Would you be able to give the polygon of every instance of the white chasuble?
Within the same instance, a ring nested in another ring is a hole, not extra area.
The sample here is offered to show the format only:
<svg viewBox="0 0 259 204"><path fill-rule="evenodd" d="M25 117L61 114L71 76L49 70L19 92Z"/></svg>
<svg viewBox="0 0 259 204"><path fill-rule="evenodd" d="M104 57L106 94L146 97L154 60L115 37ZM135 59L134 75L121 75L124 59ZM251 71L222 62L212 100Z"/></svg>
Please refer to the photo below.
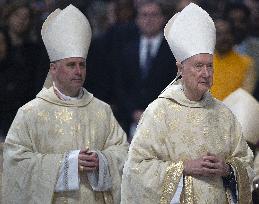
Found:
<svg viewBox="0 0 259 204"><path fill-rule="evenodd" d="M20 108L9 131L5 142L4 153L3 182L3 203L25 204L34 203L40 204L61 203L81 204L86 203L94 204L113 203L120 203L120 190L122 169L127 155L128 146L125 134L115 119L109 106L103 102L95 98L84 89L84 94L81 99L68 101L63 101L58 98L52 88L42 90L35 99ZM93 151L100 151L107 159L109 168L109 172L112 178L112 187L110 191L101 192L99 191L94 191L88 181L86 172L79 172L80 183L79 190L62 192L55 192L55 188L58 178L58 174L65 156L68 152L76 150L88 148Z"/></svg>
<svg viewBox="0 0 259 204"><path fill-rule="evenodd" d="M249 178L252 174L251 164L253 157L252 153L242 136L241 129L239 124L230 110L220 102L210 96L210 92L206 93L201 101L197 102L188 100L185 96L181 85L172 85L165 90L145 111L139 124L137 130L130 147L128 159L125 164L122 181L122 204L159 204L157 203L169 204L174 196L183 173L183 162L187 160L194 159L207 155L208 152L224 158L232 166L237 174L238 194L239 204L246 204L251 201L250 182ZM229 203L229 194L225 189L223 185L223 181L221 177L198 177L184 176L183 182L183 186L180 198L180 203L191 204L220 204Z"/></svg>

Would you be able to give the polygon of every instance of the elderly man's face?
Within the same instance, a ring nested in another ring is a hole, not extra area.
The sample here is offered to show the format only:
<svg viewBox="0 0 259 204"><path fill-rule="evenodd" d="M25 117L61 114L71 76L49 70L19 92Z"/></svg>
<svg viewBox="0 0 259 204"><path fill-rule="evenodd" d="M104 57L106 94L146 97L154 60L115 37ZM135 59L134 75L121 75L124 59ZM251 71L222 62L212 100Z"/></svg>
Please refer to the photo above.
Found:
<svg viewBox="0 0 259 204"><path fill-rule="evenodd" d="M212 85L213 79L213 56L209 54L200 54L193 56L183 62L179 71L181 72L183 84L184 86L184 91L186 95L190 100L194 100L197 101L201 99L204 94L204 93L208 91Z"/></svg>
<svg viewBox="0 0 259 204"><path fill-rule="evenodd" d="M78 95L81 87L83 86L85 80L86 74L86 63L84 58L76 57L73 57L69 58L63 59L51 64L50 70L54 81L57 88L64 94L68 96L74 97Z"/></svg>

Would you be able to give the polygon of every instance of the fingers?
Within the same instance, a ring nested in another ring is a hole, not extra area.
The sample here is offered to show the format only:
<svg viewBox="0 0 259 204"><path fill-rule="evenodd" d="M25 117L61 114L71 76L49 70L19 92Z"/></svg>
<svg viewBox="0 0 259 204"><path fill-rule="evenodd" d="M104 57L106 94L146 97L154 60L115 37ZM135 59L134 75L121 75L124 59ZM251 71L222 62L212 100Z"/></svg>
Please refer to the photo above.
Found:
<svg viewBox="0 0 259 204"><path fill-rule="evenodd" d="M202 157L204 161L209 161L215 163L219 162L220 161L216 156L212 155L208 156L204 156Z"/></svg>
<svg viewBox="0 0 259 204"><path fill-rule="evenodd" d="M89 148L85 148L87 149L81 149L79 153L80 154L87 154L89 152Z"/></svg>
<svg viewBox="0 0 259 204"><path fill-rule="evenodd" d="M197 159L193 160L186 161L184 165L184 174L188 175L197 176L222 176L226 174L226 165L224 160L219 157L216 156L216 155L209 153L207 155Z"/></svg>
<svg viewBox="0 0 259 204"><path fill-rule="evenodd" d="M205 160L201 162L201 166L205 168L214 169L218 167L218 164L210 161L209 160Z"/></svg>
<svg viewBox="0 0 259 204"><path fill-rule="evenodd" d="M94 161L98 160L98 157L94 154L79 154L78 158L79 160L90 161Z"/></svg>
<svg viewBox="0 0 259 204"><path fill-rule="evenodd" d="M221 160L217 162L211 162L208 160L204 160L206 161L203 161L201 165L202 165L203 169L204 170L206 175L210 175L210 174L214 175L223 176L227 174L228 170L228 169L224 161L222 160Z"/></svg>
<svg viewBox="0 0 259 204"><path fill-rule="evenodd" d="M201 175L206 176L221 176L222 172L218 169L203 168L203 173L202 171L203 174Z"/></svg>
<svg viewBox="0 0 259 204"><path fill-rule="evenodd" d="M92 171L96 170L96 167L91 167L79 166L79 171L83 172L84 171Z"/></svg>
<svg viewBox="0 0 259 204"><path fill-rule="evenodd" d="M78 156L78 166L80 171L88 171L97 170L99 167L99 161L97 153L93 152L90 152L89 149L83 149L85 150L81 150Z"/></svg>
<svg viewBox="0 0 259 204"><path fill-rule="evenodd" d="M98 163L96 162L94 162L82 161L80 159L79 164L80 166L93 168L98 166Z"/></svg>

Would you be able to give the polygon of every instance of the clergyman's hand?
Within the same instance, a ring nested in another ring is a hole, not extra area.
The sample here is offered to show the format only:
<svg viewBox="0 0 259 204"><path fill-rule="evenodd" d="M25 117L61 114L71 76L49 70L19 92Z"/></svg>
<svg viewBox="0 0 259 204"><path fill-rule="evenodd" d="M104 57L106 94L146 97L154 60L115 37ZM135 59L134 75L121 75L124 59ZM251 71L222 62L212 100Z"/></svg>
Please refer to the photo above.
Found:
<svg viewBox="0 0 259 204"><path fill-rule="evenodd" d="M84 150L80 150L78 158L78 166L80 171L91 171L98 170L99 166L99 161L97 153L89 151L88 149L82 149Z"/></svg>
<svg viewBox="0 0 259 204"><path fill-rule="evenodd" d="M220 157L217 156L217 155L210 153L208 153L206 157L205 155L203 158L205 161L209 161L208 166L211 170L212 168L212 174L215 175L219 176L226 177L230 174L230 167L225 161L225 160Z"/></svg>
<svg viewBox="0 0 259 204"><path fill-rule="evenodd" d="M222 159L213 154L209 153L205 156L201 157L197 159L185 161L184 164L184 174L188 176L227 176L229 173L229 165L225 163L226 162Z"/></svg>

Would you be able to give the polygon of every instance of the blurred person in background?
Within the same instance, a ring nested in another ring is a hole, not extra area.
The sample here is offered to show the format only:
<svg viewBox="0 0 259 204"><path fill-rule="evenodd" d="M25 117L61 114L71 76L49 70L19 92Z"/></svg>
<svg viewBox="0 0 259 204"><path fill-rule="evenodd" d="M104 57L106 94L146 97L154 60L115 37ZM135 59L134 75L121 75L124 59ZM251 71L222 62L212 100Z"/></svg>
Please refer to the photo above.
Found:
<svg viewBox="0 0 259 204"><path fill-rule="evenodd" d="M116 82L117 98L116 96L119 114L119 120L123 121L124 127L129 133L129 141L134 133L136 127L143 112L150 102L157 98L157 97L163 89L175 76L177 71L176 62L170 49L163 36L163 29L166 19L160 2L155 0L143 0L138 4L136 22L139 32L137 39L131 41L121 50L118 58L116 67L117 71L116 76Z"/></svg>
<svg viewBox="0 0 259 204"><path fill-rule="evenodd" d="M0 139L5 137L18 108L16 102L15 89L14 84L16 84L16 77L17 71L19 74L19 70L18 67L10 65L12 64L11 60L8 55L8 47L5 34L3 30L0 30ZM21 86L21 84L18 85Z"/></svg>
<svg viewBox="0 0 259 204"><path fill-rule="evenodd" d="M41 54L38 44L34 42L34 40L30 34L32 14L29 5L26 1L15 1L12 3L7 5L5 9L5 21L6 25L2 33L4 32L5 43L2 44L6 47L6 58L4 63L9 65L2 65L0 70L1 74L0 88L1 90L0 105L1 112L1 118L6 117L5 121L0 123L5 123L4 132L5 135L19 107L23 105L30 100L35 97L36 93L35 86L35 75L37 71L37 64L40 58Z"/></svg>
<svg viewBox="0 0 259 204"><path fill-rule="evenodd" d="M133 37L137 31L132 23L134 16L134 11L133 2L130 0L120 0L116 1L111 1L107 2L101 1L93 1L89 8L95 8L95 11L104 11L100 14L97 14L90 9L88 13L90 24L92 24L94 28L95 32L93 39L90 46L88 58L87 60L88 64L88 73L84 86L98 98L112 105L114 110L114 97L115 99L114 90L114 71L115 73L114 64L118 57L118 53L119 53L123 44ZM104 6L104 8L100 8L100 4Z"/></svg>
<svg viewBox="0 0 259 204"><path fill-rule="evenodd" d="M115 66L119 57L120 52L127 43L133 39L137 38L138 30L134 20L135 13L135 9L132 0L119 0L117 1L111 1L107 4L108 8L105 18L109 25L107 27L108 30L104 33L100 33L100 35L96 36L91 43L90 47L87 61L88 67L88 72L84 86L86 88L98 98L110 104L117 119L119 120L117 114L117 110L115 96L116 85L115 84L115 73L116 71Z"/></svg>
<svg viewBox="0 0 259 204"><path fill-rule="evenodd" d="M30 6L29 1L23 0L18 0L11 3L9 3L5 8L5 10L4 14L6 30L9 42L11 47L10 49L11 53L13 48L15 50L12 52L18 52L28 45L29 49L25 51L29 51L30 46L33 46L37 39L36 38L35 33L33 29L33 23L32 23L34 18L32 9Z"/></svg>
<svg viewBox="0 0 259 204"><path fill-rule="evenodd" d="M179 12L184 8L190 3L193 1L191 0L178 0L177 3L176 7L176 11Z"/></svg>
<svg viewBox="0 0 259 204"><path fill-rule="evenodd" d="M216 19L215 23L217 35L216 36L216 42L214 58L214 76L213 85L211 88L211 92L214 97L220 100L222 100L235 90L241 87L250 93L253 93L254 88L256 80L256 78L253 59L248 56L239 54L235 51L233 47L234 37L232 31L231 25L228 21L221 19Z"/></svg>
<svg viewBox="0 0 259 204"><path fill-rule="evenodd" d="M91 0L72 0L74 1L68 0L55 0L55 7L58 8L63 9L70 5L72 2L73 4L73 5L77 7L81 12L85 14L85 13L89 7L90 5L93 1ZM45 0L47 1L49 0Z"/></svg>
<svg viewBox="0 0 259 204"><path fill-rule="evenodd" d="M216 19L222 17L227 4L232 0L216 0L218 1L212 0L200 0L200 6L204 9L210 14L213 19Z"/></svg>
<svg viewBox="0 0 259 204"><path fill-rule="evenodd" d="M225 8L223 15L223 18L230 22L232 26L233 30L233 34L234 38L233 41L235 48L239 53L243 53L242 50L242 44L248 37L250 33L250 18L251 12L247 6L245 4L241 3L228 3Z"/></svg>
<svg viewBox="0 0 259 204"><path fill-rule="evenodd" d="M256 76L256 87L254 93L255 98L259 101L259 1L254 1L250 0L252 1L245 1L246 5L249 6L251 12L250 19L250 29L249 36L237 47L237 51L243 54L250 55L248 56L252 57L255 62Z"/></svg>
<svg viewBox="0 0 259 204"><path fill-rule="evenodd" d="M87 9L87 15L89 19L89 24L90 22L93 32L93 40L101 36L113 25L114 25L117 19L115 14L115 10L116 4L114 1L103 1L97 0L99 1L94 1L89 5L89 9Z"/></svg>

